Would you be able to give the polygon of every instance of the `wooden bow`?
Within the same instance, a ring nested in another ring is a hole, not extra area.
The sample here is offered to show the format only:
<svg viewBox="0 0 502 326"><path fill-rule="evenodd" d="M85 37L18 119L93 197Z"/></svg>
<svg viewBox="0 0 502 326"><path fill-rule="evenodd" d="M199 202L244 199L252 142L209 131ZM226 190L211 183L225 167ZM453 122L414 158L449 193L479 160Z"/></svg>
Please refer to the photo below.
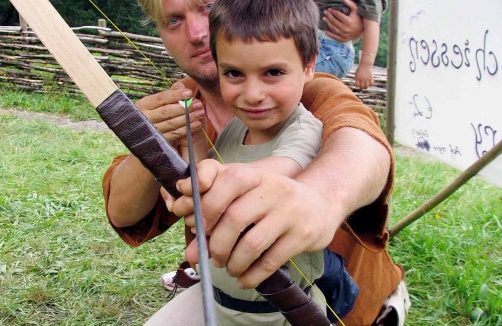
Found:
<svg viewBox="0 0 502 326"><path fill-rule="evenodd" d="M9 0L35 32L42 42L99 113L103 120L125 145L142 163L171 195L178 198L180 194L176 189L175 185L178 180L192 176L192 184L197 182L193 157L193 149L190 155L190 167L155 128L114 83L65 22L48 0ZM280 269L256 288L267 300L281 312L292 325L301 326L326 326L331 324L322 310L295 284L289 278L289 274L282 269ZM209 269L209 261L206 241L204 236L197 236L205 321L206 326L217 326L217 322L212 284ZM203 235L204 231L200 210L200 199L194 199L197 234ZM190 144L192 135L188 131ZM187 120L188 129L190 124Z"/></svg>
<svg viewBox="0 0 502 326"><path fill-rule="evenodd" d="M176 189L175 185L178 180L186 178L190 175L188 165L168 143L156 129L115 84L73 32L48 0L10 0L14 6L35 32L39 38L70 77L97 110L103 120L125 145L142 163L171 195L178 198L180 194ZM205 237L196 237L203 240L198 242L201 272L201 278L206 326L218 326L213 296L213 292L209 269L209 261ZM197 224L203 225L200 220Z"/></svg>

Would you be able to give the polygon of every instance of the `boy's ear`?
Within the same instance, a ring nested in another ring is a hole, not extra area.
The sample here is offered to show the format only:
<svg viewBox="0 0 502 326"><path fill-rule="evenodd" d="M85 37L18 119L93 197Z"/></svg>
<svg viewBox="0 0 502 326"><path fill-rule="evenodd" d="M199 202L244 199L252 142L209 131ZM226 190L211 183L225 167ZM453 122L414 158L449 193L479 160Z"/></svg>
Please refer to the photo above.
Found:
<svg viewBox="0 0 502 326"><path fill-rule="evenodd" d="M313 80L315 70L315 66L317 57L317 54L310 59L305 68L305 82L309 82L309 81Z"/></svg>

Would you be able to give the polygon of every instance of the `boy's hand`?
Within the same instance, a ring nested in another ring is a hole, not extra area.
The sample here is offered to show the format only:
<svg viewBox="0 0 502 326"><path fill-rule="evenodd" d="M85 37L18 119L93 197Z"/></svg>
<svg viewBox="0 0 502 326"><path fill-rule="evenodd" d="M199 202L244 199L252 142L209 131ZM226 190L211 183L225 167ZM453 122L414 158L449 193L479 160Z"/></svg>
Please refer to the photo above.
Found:
<svg viewBox="0 0 502 326"><path fill-rule="evenodd" d="M374 85L373 72L373 66L368 64L360 64L357 69L355 75L355 86L361 89L366 89L369 87Z"/></svg>
<svg viewBox="0 0 502 326"><path fill-rule="evenodd" d="M135 103L137 107L156 128L159 132L163 134L166 140L172 145L181 138L186 136L185 110L178 102L192 96L192 91L188 89L180 82L175 82L169 90L142 98ZM205 115L201 101L194 100L189 110L192 131L197 131L201 129L202 125L201 121Z"/></svg>

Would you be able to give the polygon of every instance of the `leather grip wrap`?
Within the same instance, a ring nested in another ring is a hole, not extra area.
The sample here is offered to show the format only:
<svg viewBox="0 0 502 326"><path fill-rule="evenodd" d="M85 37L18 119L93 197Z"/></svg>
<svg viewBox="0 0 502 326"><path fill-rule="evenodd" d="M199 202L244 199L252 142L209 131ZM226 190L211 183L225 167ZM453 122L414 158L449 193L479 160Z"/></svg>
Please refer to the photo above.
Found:
<svg viewBox="0 0 502 326"><path fill-rule="evenodd" d="M175 185L178 180L189 177L189 166L148 120L135 106L123 92L117 89L104 101L95 109L107 125L117 136L122 142L140 161L172 196L177 198L181 195L177 190Z"/></svg>
<svg viewBox="0 0 502 326"><path fill-rule="evenodd" d="M283 266L259 285L255 288L258 292L282 313L291 325L296 326L329 326L331 324L324 311L313 302L310 298L300 287L290 280L290 276L287 267Z"/></svg>

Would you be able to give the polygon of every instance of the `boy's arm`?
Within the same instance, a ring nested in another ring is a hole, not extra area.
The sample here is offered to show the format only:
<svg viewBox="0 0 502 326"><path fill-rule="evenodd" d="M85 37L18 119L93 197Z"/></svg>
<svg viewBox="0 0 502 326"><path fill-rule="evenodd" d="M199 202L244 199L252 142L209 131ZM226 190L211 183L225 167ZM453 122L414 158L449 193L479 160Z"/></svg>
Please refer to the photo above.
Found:
<svg viewBox="0 0 502 326"><path fill-rule="evenodd" d="M238 276L238 283L244 288L253 288L275 271L290 258L304 252L313 252L326 248L333 238L334 233L350 213L374 201L380 194L386 183L390 167L390 159L386 148L377 142L363 131L351 128L342 128L331 135L324 144L323 148L312 164L294 180L260 169L256 169L240 164L221 165L213 160L205 160L198 165L198 172L200 191L205 193L202 199L202 206L207 230L211 230L210 246L213 263L218 267L226 266L230 275ZM188 246L185 257L193 263L198 261L196 248ZM190 194L191 190L188 180L180 180L177 185L182 193ZM238 241L241 232L251 224L255 226ZM187 214L192 210L186 202ZM178 210L177 215L184 213Z"/></svg>
<svg viewBox="0 0 502 326"><path fill-rule="evenodd" d="M378 49L379 41L379 34L380 30L378 22L364 18L364 24L363 43L361 60L355 74L355 85L361 89L365 89L369 87L374 85L373 74L373 67Z"/></svg>
<svg viewBox="0 0 502 326"><path fill-rule="evenodd" d="M298 176L303 170L301 166L294 160L288 157L278 156L272 156L274 157L269 157L259 160L247 163L245 164L251 167L259 168L264 170L291 178Z"/></svg>

